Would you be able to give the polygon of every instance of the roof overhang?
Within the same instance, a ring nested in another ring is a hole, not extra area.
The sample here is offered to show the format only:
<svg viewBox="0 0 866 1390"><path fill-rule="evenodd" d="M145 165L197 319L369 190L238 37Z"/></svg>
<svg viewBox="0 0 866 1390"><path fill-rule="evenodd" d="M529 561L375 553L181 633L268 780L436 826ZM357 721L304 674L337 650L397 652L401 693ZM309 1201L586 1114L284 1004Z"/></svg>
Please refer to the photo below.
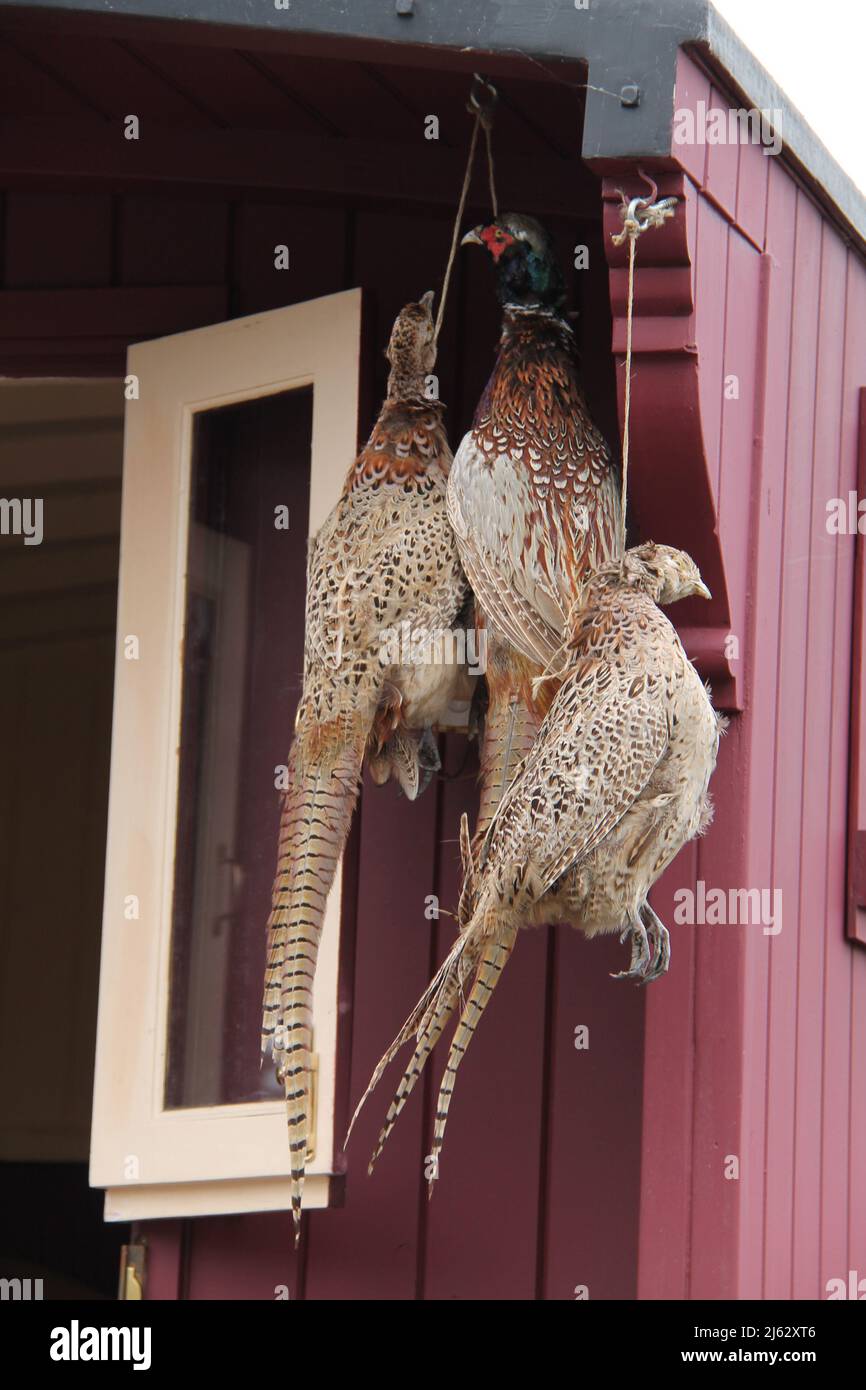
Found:
<svg viewBox="0 0 866 1390"><path fill-rule="evenodd" d="M605 166L620 161L671 159L677 49L687 47L747 106L780 113L778 124L786 158L835 220L847 228L861 248L866 250L866 198L824 147L798 111L707 0L585 0L531 0L347 0L290 0L289 8L227 0L59 0L0 0L0 19L32 23L58 19L103 32L124 25L190 41L222 30L228 42L238 43L240 29L246 32L245 46L308 47L360 56L392 46L394 62L400 60L400 50L426 51L432 65L443 52L481 62L485 55L534 60L568 59L588 64L588 84L582 153L585 160Z"/></svg>

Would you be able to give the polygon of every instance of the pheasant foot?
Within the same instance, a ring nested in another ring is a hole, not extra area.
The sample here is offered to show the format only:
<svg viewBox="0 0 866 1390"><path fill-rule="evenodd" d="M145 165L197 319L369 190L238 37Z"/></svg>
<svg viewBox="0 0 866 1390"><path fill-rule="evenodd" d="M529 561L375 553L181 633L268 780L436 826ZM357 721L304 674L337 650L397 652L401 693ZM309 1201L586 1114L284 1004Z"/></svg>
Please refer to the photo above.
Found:
<svg viewBox="0 0 866 1390"><path fill-rule="evenodd" d="M646 903L641 910L652 952L652 960L643 978L643 983L647 983L660 977L667 972L671 957L669 932L650 905Z"/></svg>
<svg viewBox="0 0 866 1390"><path fill-rule="evenodd" d="M623 945L630 936L632 948L630 967L627 971L612 973L611 977L615 979L633 979L637 981L643 981L651 964L650 950L646 928L639 920L634 926L627 927L621 934L620 940Z"/></svg>

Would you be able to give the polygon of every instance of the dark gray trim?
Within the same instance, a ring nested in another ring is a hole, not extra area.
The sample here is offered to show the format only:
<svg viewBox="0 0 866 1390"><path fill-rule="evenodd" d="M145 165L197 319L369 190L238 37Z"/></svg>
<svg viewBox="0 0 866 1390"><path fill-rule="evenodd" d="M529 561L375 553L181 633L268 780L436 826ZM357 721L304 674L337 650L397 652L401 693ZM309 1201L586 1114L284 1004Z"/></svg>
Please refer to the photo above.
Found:
<svg viewBox="0 0 866 1390"><path fill-rule="evenodd" d="M866 198L839 166L787 98L707 0L588 0L587 10L576 9L575 0L414 0L413 6L398 5L396 0L290 0L290 9L277 10L274 0L58 0L0 0L0 20L4 10L101 17L107 27L134 19L242 30L248 47L254 30L263 42L300 36L403 46L416 45L479 54L523 54L539 62L557 57L589 64L583 158L594 160L667 158L670 154L677 47L689 46L753 107L782 111L780 125L786 151L816 195L851 232L861 248L866 248Z"/></svg>

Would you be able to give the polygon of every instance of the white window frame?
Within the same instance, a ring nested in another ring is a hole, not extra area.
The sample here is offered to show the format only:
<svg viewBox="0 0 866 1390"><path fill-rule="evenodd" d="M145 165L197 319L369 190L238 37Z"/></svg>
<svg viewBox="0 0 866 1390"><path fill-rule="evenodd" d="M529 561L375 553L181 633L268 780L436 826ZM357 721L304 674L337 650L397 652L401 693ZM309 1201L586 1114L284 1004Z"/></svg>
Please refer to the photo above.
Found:
<svg viewBox="0 0 866 1390"><path fill-rule="evenodd" d="M106 872L90 1173L91 1185L106 1188L105 1217L118 1220L289 1208L288 1144L283 1103L279 1100L167 1110L164 1098L170 960L193 429L195 413L312 384L313 404L309 534L316 532L337 500L357 447L361 351L362 293L358 289L130 347L127 373L137 379L138 398L126 402L117 643ZM318 1057L315 1141L304 1193L305 1207L328 1206L334 1169L341 882L338 870L325 918L314 996L315 1049ZM124 638L138 637L139 660L126 659ZM124 916L131 894L140 902L138 920ZM284 761L292 732L287 728L284 748L274 750L274 763ZM302 518L289 522L306 548Z"/></svg>

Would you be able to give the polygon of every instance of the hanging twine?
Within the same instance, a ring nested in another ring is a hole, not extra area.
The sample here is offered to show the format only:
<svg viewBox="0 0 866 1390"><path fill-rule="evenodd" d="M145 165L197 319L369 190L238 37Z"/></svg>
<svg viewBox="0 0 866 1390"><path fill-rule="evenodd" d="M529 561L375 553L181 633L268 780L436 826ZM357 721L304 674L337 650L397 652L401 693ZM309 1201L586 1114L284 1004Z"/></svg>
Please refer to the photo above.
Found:
<svg viewBox="0 0 866 1390"><path fill-rule="evenodd" d="M637 238L650 227L658 227L674 215L677 198L669 197L652 202L647 198L634 197L630 201L621 192L622 203L619 211L624 225L620 233L611 234L613 245L620 246L628 239L628 268L625 383L622 458L621 502L621 558L625 555L626 537L627 481L628 476L632 345L635 253Z"/></svg>
<svg viewBox="0 0 866 1390"><path fill-rule="evenodd" d="M434 343L437 343L443 321L452 270L457 251L460 231L473 170L479 127L483 128L485 136L491 206L494 220L498 217L498 205L496 192L492 144L493 111L498 97L497 89L478 74L474 74L473 86L466 109L475 118L472 131L465 173L453 229L452 240L443 283L434 331ZM484 100L481 99L481 88L488 93Z"/></svg>

